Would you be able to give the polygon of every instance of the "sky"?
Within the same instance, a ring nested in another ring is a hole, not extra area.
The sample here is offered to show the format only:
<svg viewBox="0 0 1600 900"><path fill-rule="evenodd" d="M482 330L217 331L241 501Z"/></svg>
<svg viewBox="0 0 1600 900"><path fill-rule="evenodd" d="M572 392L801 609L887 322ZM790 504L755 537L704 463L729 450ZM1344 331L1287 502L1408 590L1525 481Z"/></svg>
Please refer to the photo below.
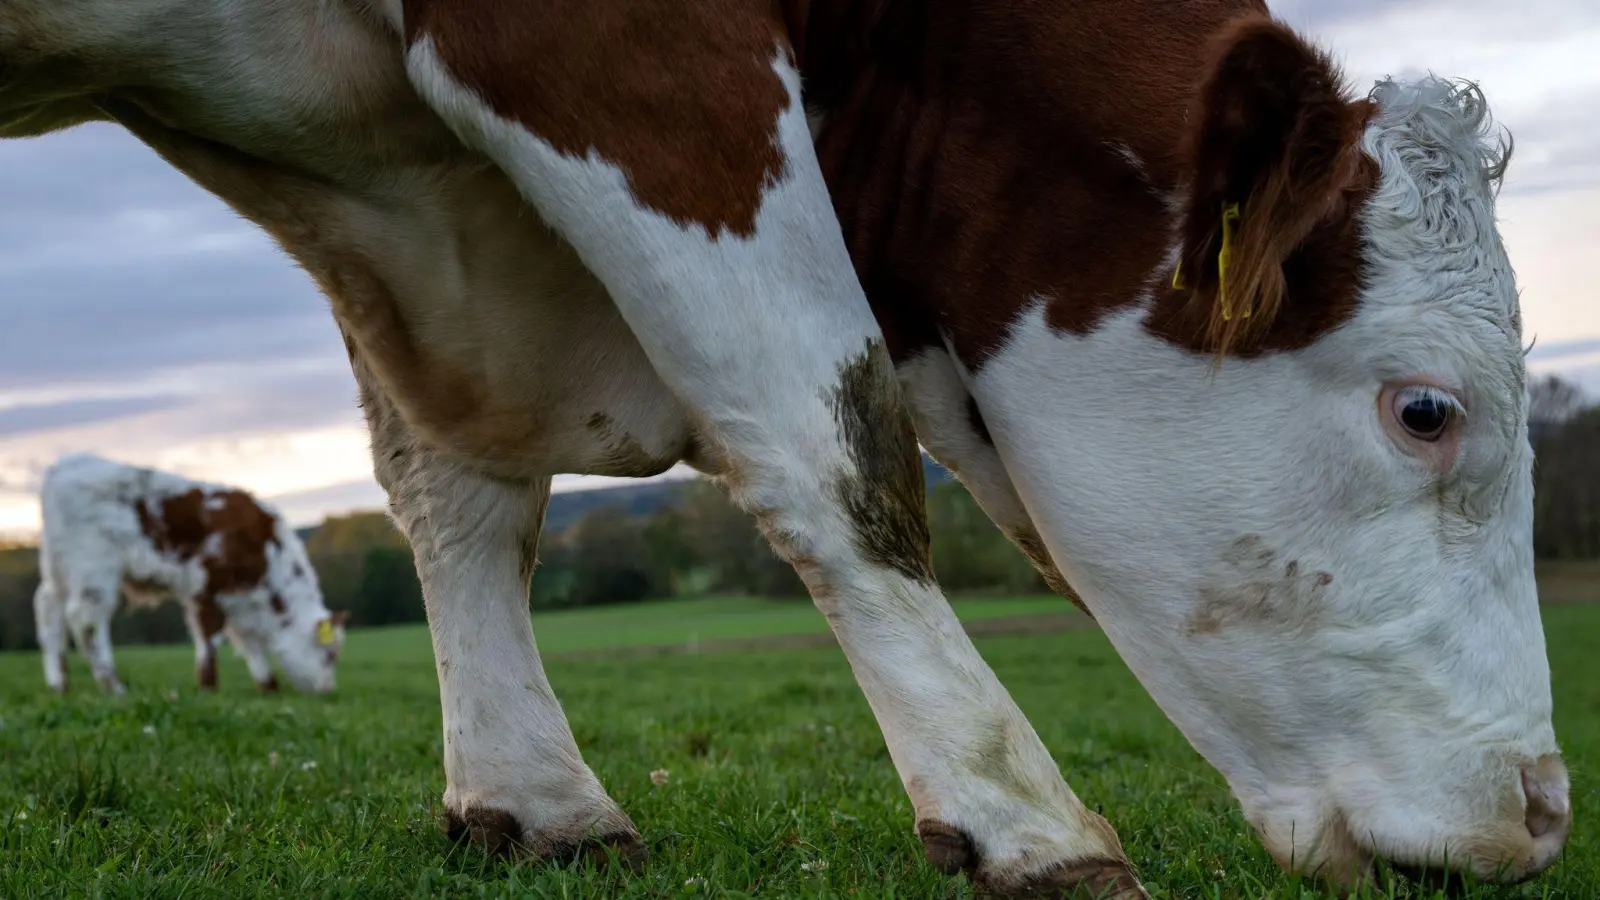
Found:
<svg viewBox="0 0 1600 900"><path fill-rule="evenodd" d="M327 514L383 506L383 494L374 481L352 375L325 301L310 281L269 239L114 125L91 125L32 141L0 141L0 303L6 330L0 334L0 537L29 537L38 528L37 489L41 471L64 451L87 450L200 478L242 485L273 501L297 523L313 523ZM1502 228L1523 290L1524 332L1538 341L1529 363L1534 373L1565 372L1600 397L1600 305L1593 296L1595 257L1600 251L1600 1L1579 0L1282 0L1272 6L1280 16L1335 53L1360 91L1385 74L1400 77L1426 72L1474 79L1485 89L1494 116L1515 136L1516 152L1498 205ZM558 479L558 491L615 481L571 476Z"/></svg>

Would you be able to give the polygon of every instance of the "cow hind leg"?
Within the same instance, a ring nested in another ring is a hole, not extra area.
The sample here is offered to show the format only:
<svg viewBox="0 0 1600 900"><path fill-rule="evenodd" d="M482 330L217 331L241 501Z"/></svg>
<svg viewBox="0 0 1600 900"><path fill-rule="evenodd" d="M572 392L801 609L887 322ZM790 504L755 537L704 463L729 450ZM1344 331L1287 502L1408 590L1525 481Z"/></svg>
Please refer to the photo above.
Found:
<svg viewBox="0 0 1600 900"><path fill-rule="evenodd" d="M418 442L353 349L352 362L371 434L375 473L390 497L390 511L412 546L433 643L443 714L446 828L452 839L471 839L497 855L521 852L560 860L582 855L598 862L613 851L625 864L639 864L646 852L636 828L586 765L540 661L529 617L528 590L550 486L548 477L529 482L504 481L485 476Z"/></svg>
<svg viewBox="0 0 1600 900"><path fill-rule="evenodd" d="M67 635L65 616L65 601L51 581L45 580L40 583L35 594L34 605L37 639L41 652L45 678L48 686L58 692L65 692L69 686L66 663Z"/></svg>
<svg viewBox="0 0 1600 900"><path fill-rule="evenodd" d="M66 620L78 648L89 662L93 676L102 689L114 694L122 694L127 690L117 671L113 657L110 636L110 624L116 607L117 593L115 587L91 585L69 587L66 606Z"/></svg>
<svg viewBox="0 0 1600 900"><path fill-rule="evenodd" d="M566 152L506 108L519 93L539 104L584 103L590 96L541 94L524 73L539 61L514 57L519 50L431 40L424 22L407 62L420 91L457 131L492 157L600 278L662 378L696 418L703 446L695 463L722 475L737 503L755 514L777 551L795 566L832 627L883 730L893 760L912 799L927 857L947 872L966 870L986 889L1008 896L1081 892L1105 897L1143 897L1112 828L1074 796L1033 729L975 649L935 583L930 566L917 443L880 334L851 266L812 147L798 95L798 77L779 45L740 68L727 60L692 60L741 90L729 101L727 135L692 122L621 117L610 123L651 153L604 158L605 135L574 141ZM784 103L766 109L744 88L774 82ZM461 590L485 576L489 559L480 556L475 569L460 568ZM511 529L520 511L503 488L496 503ZM490 79L498 110L481 102L471 79ZM750 117L765 117L767 134L747 143ZM594 85L595 97L612 96L627 85ZM571 121L593 121L607 113L589 108ZM695 98L699 113L715 101L708 92ZM578 46L600 35L564 35ZM725 38L730 22L706 23ZM779 157L761 164L738 156Z"/></svg>

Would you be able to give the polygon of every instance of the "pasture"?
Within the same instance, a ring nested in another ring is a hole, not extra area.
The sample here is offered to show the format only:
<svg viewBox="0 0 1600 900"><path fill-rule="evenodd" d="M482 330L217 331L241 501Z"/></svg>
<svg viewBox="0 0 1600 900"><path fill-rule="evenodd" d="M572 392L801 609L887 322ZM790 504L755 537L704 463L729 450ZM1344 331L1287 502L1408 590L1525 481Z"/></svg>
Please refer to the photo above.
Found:
<svg viewBox="0 0 1600 900"><path fill-rule="evenodd" d="M72 660L73 693L64 700L46 694L35 653L0 658L0 897L743 897L958 898L972 896L966 880L941 877L922 861L909 806L868 709L838 648L816 638L826 627L805 603L717 598L539 615L535 625L550 673L587 759L644 833L653 857L642 874L489 861L476 848L451 846L439 828L440 714L427 634L420 626L352 632L334 695L256 696L240 661L226 651L218 695L196 694L189 646L118 648L131 693L117 700L96 695L81 659ZM1081 797L1111 818L1152 895L1159 898L1323 897L1278 873L1235 809L1224 784L1163 717L1100 635L1057 598L957 602L984 655L1019 701ZM1556 722L1573 775L1577 826L1562 862L1530 885L1468 891L1473 898L1600 898L1600 843L1592 823L1600 802L1600 603L1600 589L1589 570L1551 575L1545 619L1555 677ZM1433 897L1390 876L1378 898ZM692 644L696 652L642 653L639 646Z"/></svg>

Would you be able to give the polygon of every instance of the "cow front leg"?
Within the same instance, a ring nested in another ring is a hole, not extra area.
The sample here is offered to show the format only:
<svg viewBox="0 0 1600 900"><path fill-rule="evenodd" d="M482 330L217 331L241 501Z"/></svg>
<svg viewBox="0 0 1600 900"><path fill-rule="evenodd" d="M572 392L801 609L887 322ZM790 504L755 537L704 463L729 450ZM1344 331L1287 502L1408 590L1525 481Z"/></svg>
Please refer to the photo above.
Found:
<svg viewBox="0 0 1600 900"><path fill-rule="evenodd" d="M966 870L986 889L1006 895L1143 896L1112 827L1078 801L1025 717L972 645L935 582L930 566L918 446L881 335L853 271L819 170L799 100L798 77L781 45L741 59L673 61L670 47L652 64L710 66L739 91L696 96L692 114L677 122L659 104L619 105L662 114L608 122L647 154L606 159L601 133L563 146L537 129L546 107L585 103L589 96L544 92L524 74L541 63L515 47L435 42L422 21L408 58L413 82L459 133L493 158L601 279L662 378L695 416L702 441L697 464L721 474L737 503L755 514L776 550L797 568L837 637L883 731L891 755L916 809L916 827L931 862L948 872ZM454 590L471 595L489 569L481 556L475 568L451 568ZM484 105L468 78L494 81L495 110ZM491 504L486 493L483 506L503 511L507 531L515 526L510 494ZM595 84L596 98L628 92L630 82ZM607 110L582 107L569 121L597 123ZM501 624L506 634L526 635L519 596L517 625ZM713 25L725 37L743 13ZM531 97L527 118L507 103ZM436 625L441 655L451 650L450 638ZM725 114L726 134L707 124ZM567 25L529 22L534 31Z"/></svg>
<svg viewBox="0 0 1600 900"><path fill-rule="evenodd" d="M581 853L597 860L611 850L625 863L638 864L646 853L635 827L583 760L562 709L543 671L531 626L528 590L551 479L517 483L488 478L417 442L351 345L351 358L372 439L375 474L389 495L391 512L412 546L432 638L443 714L446 828L454 839L469 838L494 853L526 852L559 860Z"/></svg>
<svg viewBox="0 0 1600 900"><path fill-rule="evenodd" d="M257 691L261 693L278 693L280 687L270 663L263 641L231 630L227 633L229 639L244 660Z"/></svg>
<svg viewBox="0 0 1600 900"><path fill-rule="evenodd" d="M215 691L217 687L217 667L216 650L212 633L208 633L202 624L196 607L192 600L186 603L185 623L195 647L195 673L197 689L203 691Z"/></svg>

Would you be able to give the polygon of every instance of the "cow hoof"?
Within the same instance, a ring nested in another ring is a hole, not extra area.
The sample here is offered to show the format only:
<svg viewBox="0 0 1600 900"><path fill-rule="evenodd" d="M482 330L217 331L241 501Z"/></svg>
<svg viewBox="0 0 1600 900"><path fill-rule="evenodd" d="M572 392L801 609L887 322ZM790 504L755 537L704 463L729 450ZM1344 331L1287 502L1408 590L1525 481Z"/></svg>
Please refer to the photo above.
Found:
<svg viewBox="0 0 1600 900"><path fill-rule="evenodd" d="M525 830L514 815L503 810L488 808L469 808L459 813L450 809L446 814L446 831L451 840L457 842L468 840L484 848L491 856L502 857L524 856L561 864L579 859L603 867L613 854L626 869L637 871L642 867L648 855L647 848L631 824L600 834L556 830L532 832Z"/></svg>
<svg viewBox="0 0 1600 900"><path fill-rule="evenodd" d="M967 833L943 822L925 819L916 825L929 863L946 874L966 872L980 896L1007 898L1058 898L1062 900L1149 900L1149 896L1124 859L1096 858L1060 862L1032 872L1000 872L985 865Z"/></svg>

